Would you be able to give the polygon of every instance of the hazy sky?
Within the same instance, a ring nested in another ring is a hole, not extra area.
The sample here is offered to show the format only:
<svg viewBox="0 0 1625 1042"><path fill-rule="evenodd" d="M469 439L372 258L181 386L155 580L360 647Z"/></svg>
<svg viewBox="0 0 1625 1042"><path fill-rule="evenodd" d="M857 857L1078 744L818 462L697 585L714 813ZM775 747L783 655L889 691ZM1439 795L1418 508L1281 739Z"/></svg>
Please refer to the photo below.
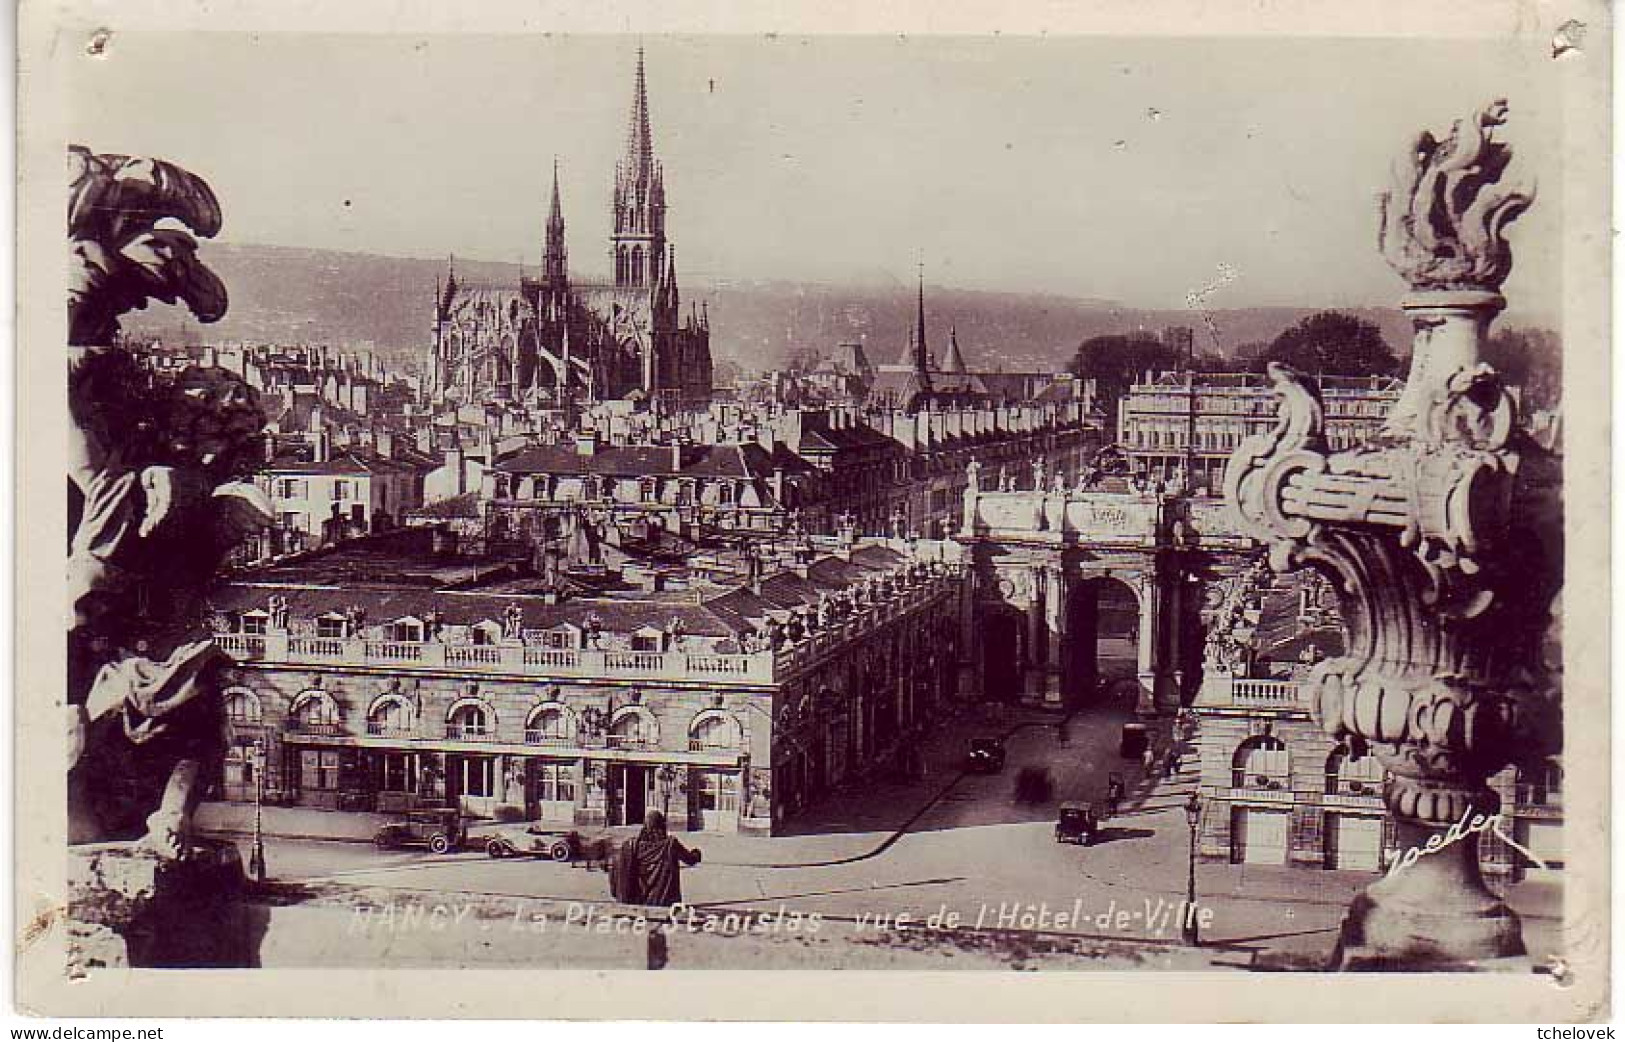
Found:
<svg viewBox="0 0 1625 1042"><path fill-rule="evenodd" d="M1215 306L1392 304L1404 289L1374 250L1374 196L1412 133L1447 126L1490 97L1509 98L1517 168L1549 189L1511 231L1518 260L1507 292L1521 308L1556 310L1562 128L1548 54L1524 44L1343 39L645 37L655 148L665 163L670 233L684 278L911 279L921 257L931 284L1109 298L1140 307L1183 307L1188 292L1231 277L1211 298ZM636 43L633 37L123 34L75 81L74 139L96 150L162 156L192 169L216 187L227 217L222 240L422 256L462 255L537 264L553 157L559 157L573 268L604 271L613 165L623 146Z"/></svg>

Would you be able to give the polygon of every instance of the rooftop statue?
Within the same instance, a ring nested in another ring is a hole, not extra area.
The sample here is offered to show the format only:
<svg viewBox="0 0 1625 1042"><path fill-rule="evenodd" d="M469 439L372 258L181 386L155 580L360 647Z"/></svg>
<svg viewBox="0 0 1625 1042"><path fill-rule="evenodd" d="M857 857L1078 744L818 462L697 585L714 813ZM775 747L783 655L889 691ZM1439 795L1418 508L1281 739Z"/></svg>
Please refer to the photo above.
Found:
<svg viewBox="0 0 1625 1042"><path fill-rule="evenodd" d="M225 287L197 258L193 233L210 237L220 229L220 208L205 182L168 162L95 154L76 146L69 149L69 520L68 588L73 614L68 633L70 842L142 838L160 856L174 858L185 853L191 812L200 797L199 774L225 751L220 672L231 662L210 640L202 595L227 554L271 518L270 504L246 479L262 459L263 414L252 389L225 369L195 367L161 378L113 343L120 316L153 300L186 304L200 321L216 321L226 311Z"/></svg>

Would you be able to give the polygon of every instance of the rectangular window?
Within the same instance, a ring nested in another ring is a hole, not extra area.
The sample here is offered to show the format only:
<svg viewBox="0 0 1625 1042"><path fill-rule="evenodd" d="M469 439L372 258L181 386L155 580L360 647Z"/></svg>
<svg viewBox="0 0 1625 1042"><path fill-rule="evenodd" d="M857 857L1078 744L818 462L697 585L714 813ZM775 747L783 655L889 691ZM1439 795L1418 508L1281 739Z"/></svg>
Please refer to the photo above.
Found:
<svg viewBox="0 0 1625 1042"><path fill-rule="evenodd" d="M333 484L333 499L339 501L344 501L354 498L353 491L354 485L350 480L344 479L334 479Z"/></svg>
<svg viewBox="0 0 1625 1042"><path fill-rule="evenodd" d="M414 783L416 778L415 755L410 753L384 753L382 760L380 787L383 792L402 793L414 791Z"/></svg>
<svg viewBox="0 0 1625 1042"><path fill-rule="evenodd" d="M634 635L631 642L633 652L659 652L661 649L660 645L661 641L659 637L648 635Z"/></svg>
<svg viewBox="0 0 1625 1042"><path fill-rule="evenodd" d="M573 632L565 630L559 631L549 631L543 634L543 642L545 647L552 649L569 649L575 647L575 636Z"/></svg>
<svg viewBox="0 0 1625 1042"><path fill-rule="evenodd" d="M574 764L566 763L549 763L538 765L536 779L538 800L552 802L573 802L575 798Z"/></svg>
<svg viewBox="0 0 1625 1042"><path fill-rule="evenodd" d="M316 636L324 639L342 639L346 636L344 619L318 618L316 625Z"/></svg>
<svg viewBox="0 0 1625 1042"><path fill-rule="evenodd" d="M277 480L275 493L278 498L287 499L302 499L307 497L307 485L305 479L283 478Z"/></svg>
<svg viewBox="0 0 1625 1042"><path fill-rule="evenodd" d="M494 759L490 757L467 757L462 760L462 791L464 795L476 797L489 797L494 795Z"/></svg>
<svg viewBox="0 0 1625 1042"><path fill-rule="evenodd" d="M307 526L307 515L302 512L283 512L280 516L280 524L283 529L303 531Z"/></svg>
<svg viewBox="0 0 1625 1042"><path fill-rule="evenodd" d="M241 617L241 632L245 634L258 635L264 635L267 631L267 618L263 615L252 615L246 614Z"/></svg>
<svg viewBox="0 0 1625 1042"><path fill-rule="evenodd" d="M338 787L339 755L338 750L302 750L300 756L300 780L301 790L309 792L322 791L335 791Z"/></svg>

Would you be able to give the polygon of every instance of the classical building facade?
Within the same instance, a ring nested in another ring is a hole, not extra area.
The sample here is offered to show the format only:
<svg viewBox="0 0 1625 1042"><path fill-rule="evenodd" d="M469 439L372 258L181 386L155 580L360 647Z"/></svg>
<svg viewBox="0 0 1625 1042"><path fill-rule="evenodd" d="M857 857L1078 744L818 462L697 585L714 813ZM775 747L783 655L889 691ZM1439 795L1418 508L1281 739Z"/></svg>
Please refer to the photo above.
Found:
<svg viewBox="0 0 1625 1042"><path fill-rule="evenodd" d="M1378 872L1402 852L1382 798L1387 772L1369 749L1329 737L1312 717L1307 677L1314 664L1345 652L1342 624L1329 584L1310 573L1275 577L1262 560L1224 586L1222 600L1210 614L1202 686L1194 703L1203 811L1198 848L1203 858L1239 863ZM1535 765L1505 769L1490 781L1501 802L1504 837L1541 859L1538 865L1494 833L1481 838L1481 865L1486 873L1512 879L1555 877L1562 873L1562 774L1560 761L1548 760Z"/></svg>
<svg viewBox="0 0 1625 1042"><path fill-rule="evenodd" d="M633 396L674 406L700 404L710 397L712 381L709 322L703 310L683 312L673 246L665 235L667 206L662 167L653 149L643 55L639 49L625 152L617 166L611 195L613 216L610 252L614 274L608 283L589 283L570 276L563 213L556 168L545 235L540 278L509 286L479 286L449 270L444 284L436 287L432 341L426 363L426 395L436 407L484 402L544 402L567 411L574 402Z"/></svg>
<svg viewBox="0 0 1625 1042"><path fill-rule="evenodd" d="M1226 462L1244 438L1269 431L1277 421L1278 401L1268 376L1248 373L1228 374L1180 372L1152 373L1133 385L1119 406L1117 442L1136 471L1167 479L1189 462L1198 491L1218 495ZM1318 382L1325 409L1327 438L1335 449L1351 446L1380 427L1402 392L1403 382L1390 376L1355 377L1324 376Z"/></svg>
<svg viewBox="0 0 1625 1042"><path fill-rule="evenodd" d="M397 811L418 806L456 806L468 815L593 826L639 822L646 808L664 808L678 828L768 834L830 788L906 763L911 744L953 698L958 635L953 624L963 580L950 545L908 554L902 544L854 543L802 554L802 562L742 585L698 587L675 594L539 595L505 563L370 556L369 567L394 581L355 582L355 565L341 555L282 565L220 589L214 598L219 645L237 660L226 699L234 739L221 790L226 799L252 799L248 765L263 746L271 800L338 811Z"/></svg>

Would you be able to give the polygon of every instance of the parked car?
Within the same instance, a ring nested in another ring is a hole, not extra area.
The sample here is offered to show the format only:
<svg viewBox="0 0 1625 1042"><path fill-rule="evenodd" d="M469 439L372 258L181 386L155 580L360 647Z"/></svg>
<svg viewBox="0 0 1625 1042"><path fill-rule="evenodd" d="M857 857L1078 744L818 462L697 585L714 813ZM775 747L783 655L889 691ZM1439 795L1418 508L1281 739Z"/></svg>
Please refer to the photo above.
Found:
<svg viewBox="0 0 1625 1042"><path fill-rule="evenodd" d="M408 847L425 847L434 854L441 854L461 848L466 838L466 827L459 812L453 808L412 811L403 821L388 823L380 827L374 835L374 843L380 849L396 849Z"/></svg>
<svg viewBox="0 0 1625 1042"><path fill-rule="evenodd" d="M996 773L1004 768L1006 752L1002 738L978 737L970 740L967 761L967 770L977 773Z"/></svg>
<svg viewBox="0 0 1625 1042"><path fill-rule="evenodd" d="M1099 827L1098 815L1093 805L1086 802L1075 802L1069 801L1061 804L1058 810L1058 819L1055 828L1055 840L1060 843L1070 842L1085 845L1091 843Z"/></svg>
<svg viewBox="0 0 1625 1042"><path fill-rule="evenodd" d="M493 859L518 856L545 857L557 862L570 862L591 854L596 855L601 842L584 836L575 830L539 824L498 829L486 837L484 846L486 854Z"/></svg>

